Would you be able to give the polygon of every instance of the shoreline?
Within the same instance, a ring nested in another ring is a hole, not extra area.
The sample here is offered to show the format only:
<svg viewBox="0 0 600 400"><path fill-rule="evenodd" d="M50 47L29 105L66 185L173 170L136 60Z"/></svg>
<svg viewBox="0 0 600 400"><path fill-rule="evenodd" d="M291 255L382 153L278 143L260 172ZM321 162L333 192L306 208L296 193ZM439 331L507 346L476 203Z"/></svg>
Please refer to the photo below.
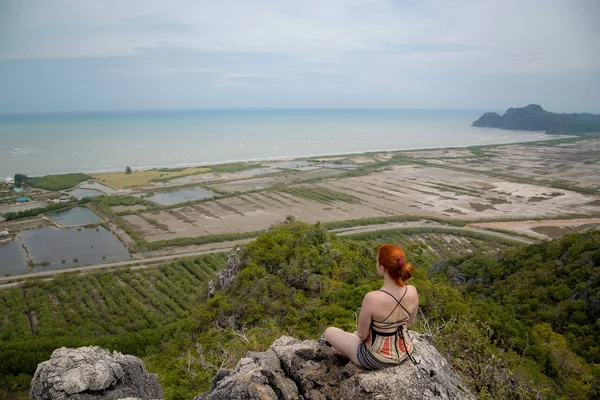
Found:
<svg viewBox="0 0 600 400"><path fill-rule="evenodd" d="M224 160L216 162L161 164L149 166L130 166L133 171L145 171L166 168L201 167L206 167L238 163L262 163L288 161L298 161L313 158L319 158L347 156L362 156L371 153L380 153L422 151L440 149L458 149L472 147L482 147L503 145L531 143L566 139L571 138L580 138L580 136L572 135L549 135L542 132L544 131L523 131L528 133L533 132L543 133L545 137L532 141L528 139L523 141L496 142L483 144L466 144L446 146L417 147L386 149L369 149L359 152L353 152L325 153L283 156L262 157L228 160ZM59 172L53 172L42 175L27 175L30 177L42 177L50 175L60 175L76 173L92 174L103 174L123 172L125 167L118 169L82 170Z"/></svg>

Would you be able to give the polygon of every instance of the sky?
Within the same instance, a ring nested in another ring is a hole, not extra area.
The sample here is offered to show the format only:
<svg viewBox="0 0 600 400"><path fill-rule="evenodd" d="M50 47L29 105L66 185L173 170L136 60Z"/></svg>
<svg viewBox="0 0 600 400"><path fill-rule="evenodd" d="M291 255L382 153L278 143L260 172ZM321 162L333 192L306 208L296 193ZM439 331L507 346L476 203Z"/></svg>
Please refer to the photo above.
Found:
<svg viewBox="0 0 600 400"><path fill-rule="evenodd" d="M600 112L600 0L412 0L140 0L0 0L0 113L111 110L196 108L377 108L501 110L536 103L553 112Z"/></svg>

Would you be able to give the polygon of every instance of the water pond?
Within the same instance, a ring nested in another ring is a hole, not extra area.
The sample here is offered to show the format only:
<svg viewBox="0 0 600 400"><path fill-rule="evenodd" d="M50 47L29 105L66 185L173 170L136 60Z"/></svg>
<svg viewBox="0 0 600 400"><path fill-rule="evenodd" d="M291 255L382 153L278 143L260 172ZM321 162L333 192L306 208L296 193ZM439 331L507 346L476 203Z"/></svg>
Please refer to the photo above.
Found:
<svg viewBox="0 0 600 400"><path fill-rule="evenodd" d="M24 273L72 267L78 265L100 264L115 261L124 261L130 259L130 255L127 249L114 234L100 226L96 228L80 228L60 229L53 227L45 227L23 231L18 234L16 240L7 244L0 244L0 275ZM27 267L27 256L22 244L26 247L33 262L37 264L32 270Z"/></svg>
<svg viewBox="0 0 600 400"><path fill-rule="evenodd" d="M86 207L75 207L67 210L57 211L59 212L48 213L46 216L54 221L60 225L65 227L72 226L85 225L103 221L103 219L94 213Z"/></svg>
<svg viewBox="0 0 600 400"><path fill-rule="evenodd" d="M78 188L71 191L67 192L68 194L77 198L77 199L81 199L85 197L93 197L102 195L106 195L103 192L95 189L86 189Z"/></svg>
<svg viewBox="0 0 600 400"><path fill-rule="evenodd" d="M6 243L0 243L0 275L15 274L26 272L28 267L26 267L27 261L25 251L17 240Z"/></svg>
<svg viewBox="0 0 600 400"><path fill-rule="evenodd" d="M281 162L270 164L269 165L269 166L274 168L291 169L304 168L308 167L313 166L317 163L309 161L284 161L286 162Z"/></svg>
<svg viewBox="0 0 600 400"><path fill-rule="evenodd" d="M186 189L169 192L163 192L157 193L150 197L145 197L145 199L162 205L170 205L203 199L205 198L212 197L217 195L217 193L206 189L200 188L195 188L193 189Z"/></svg>

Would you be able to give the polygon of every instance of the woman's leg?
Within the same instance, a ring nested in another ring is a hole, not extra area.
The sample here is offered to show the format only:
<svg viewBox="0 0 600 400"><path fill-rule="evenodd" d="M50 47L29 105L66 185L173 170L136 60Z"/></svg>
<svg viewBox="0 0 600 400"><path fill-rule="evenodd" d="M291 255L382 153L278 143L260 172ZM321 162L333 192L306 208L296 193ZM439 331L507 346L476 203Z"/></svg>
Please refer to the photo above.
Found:
<svg viewBox="0 0 600 400"><path fill-rule="evenodd" d="M332 327L328 327L325 332L325 338L331 345L344 354L348 357L351 361L360 366L360 364L357 359L357 349L361 342L357 335L346 332L338 328Z"/></svg>

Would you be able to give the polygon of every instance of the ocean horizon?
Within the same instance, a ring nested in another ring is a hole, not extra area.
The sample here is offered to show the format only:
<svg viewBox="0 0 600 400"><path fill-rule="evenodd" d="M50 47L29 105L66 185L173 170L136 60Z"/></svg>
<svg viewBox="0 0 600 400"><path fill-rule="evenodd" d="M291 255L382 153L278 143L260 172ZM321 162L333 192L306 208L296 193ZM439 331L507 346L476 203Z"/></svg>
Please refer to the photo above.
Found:
<svg viewBox="0 0 600 400"><path fill-rule="evenodd" d="M469 126L484 112L479 110L361 109L188 109L184 110L146 110L11 114L0 115L0 177L22 173L32 176L73 172L103 172L124 171L126 166L139 169L218 164L241 161L263 161L342 154L448 147L459 147L520 142L549 139L543 132L513 131Z"/></svg>

